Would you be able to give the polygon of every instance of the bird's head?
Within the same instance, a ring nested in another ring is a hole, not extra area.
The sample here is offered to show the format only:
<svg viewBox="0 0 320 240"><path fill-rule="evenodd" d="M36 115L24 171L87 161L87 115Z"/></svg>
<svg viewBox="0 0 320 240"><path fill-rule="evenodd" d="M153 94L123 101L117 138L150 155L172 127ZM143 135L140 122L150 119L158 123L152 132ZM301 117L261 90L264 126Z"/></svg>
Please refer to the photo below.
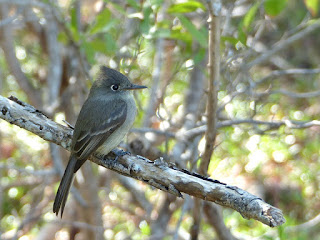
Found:
<svg viewBox="0 0 320 240"><path fill-rule="evenodd" d="M103 66L101 66L98 75L97 79L93 84L90 93L91 94L98 91L103 91L107 94L114 94L125 93L131 90L134 90L147 88L146 86L138 85L131 83L127 77L119 72L113 69Z"/></svg>

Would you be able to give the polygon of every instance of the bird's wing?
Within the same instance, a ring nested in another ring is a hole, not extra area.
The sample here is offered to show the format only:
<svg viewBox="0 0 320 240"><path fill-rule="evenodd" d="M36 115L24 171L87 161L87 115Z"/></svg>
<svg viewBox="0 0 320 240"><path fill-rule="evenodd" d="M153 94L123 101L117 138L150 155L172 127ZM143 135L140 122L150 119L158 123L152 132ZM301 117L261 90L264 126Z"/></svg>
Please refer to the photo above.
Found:
<svg viewBox="0 0 320 240"><path fill-rule="evenodd" d="M103 144L109 136L125 122L127 111L127 107L126 103L122 100L118 100L113 102L104 102L100 99L88 101L84 104L78 117L77 122L75 126L74 136L72 142L72 150L73 154L77 157L78 161L74 171L77 171L87 158ZM97 108L96 105L98 104L103 107ZM77 128L82 125L81 129ZM89 122L90 118L92 122ZM88 118L89 114L91 116Z"/></svg>

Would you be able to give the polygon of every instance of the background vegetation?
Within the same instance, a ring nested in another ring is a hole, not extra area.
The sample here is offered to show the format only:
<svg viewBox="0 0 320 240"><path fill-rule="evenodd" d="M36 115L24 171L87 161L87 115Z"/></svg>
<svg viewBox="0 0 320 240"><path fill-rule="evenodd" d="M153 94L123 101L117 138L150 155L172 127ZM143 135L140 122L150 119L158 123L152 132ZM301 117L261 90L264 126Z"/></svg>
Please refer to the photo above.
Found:
<svg viewBox="0 0 320 240"><path fill-rule="evenodd" d="M200 209L194 207L194 198L179 199L143 184L87 163L79 173L63 219L56 218L52 211L53 199L68 156L66 151L4 121L0 122L0 239L88 239L93 236L99 239L320 239L320 183L319 132L320 60L319 41L320 37L319 0L273 0L257 1L243 0L212 1L213 8L219 15L221 36L219 40L221 69L218 83L217 132L214 151L207 172L210 177L244 189L260 197L283 211L287 222L274 230L256 221L243 219L236 211L205 204ZM208 51L208 1L129 0L125 1L77 0L0 0L0 91L3 96L13 95L39 109L60 123L65 119L73 125L99 65L106 65L124 72L133 82L149 86L149 90L140 91L136 96L140 110L133 130L123 146L133 152L154 159L164 155L168 161L197 172L205 144L202 128L207 120L205 115L208 77L207 65ZM194 136L189 142L178 138L178 133L194 129ZM87 208L81 205L81 199L93 207Z"/></svg>

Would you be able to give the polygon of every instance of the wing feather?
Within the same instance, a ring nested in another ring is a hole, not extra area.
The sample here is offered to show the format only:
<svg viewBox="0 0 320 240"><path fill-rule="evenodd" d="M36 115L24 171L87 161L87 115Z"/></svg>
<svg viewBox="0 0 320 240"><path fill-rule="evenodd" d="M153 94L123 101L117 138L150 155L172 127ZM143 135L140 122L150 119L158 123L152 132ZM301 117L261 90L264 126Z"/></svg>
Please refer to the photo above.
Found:
<svg viewBox="0 0 320 240"><path fill-rule="evenodd" d="M77 157L78 161L75 167L75 172L79 169L86 159L103 144L110 135L125 122L127 110L127 105L123 100L119 100L115 102L105 102L101 99L91 99L90 102L85 102L79 115L77 121L72 142L72 150L73 154ZM97 109L96 106L97 104L104 107L101 109ZM89 122L90 119L93 122ZM90 118L87 117L90 115ZM81 126L81 129L78 127Z"/></svg>

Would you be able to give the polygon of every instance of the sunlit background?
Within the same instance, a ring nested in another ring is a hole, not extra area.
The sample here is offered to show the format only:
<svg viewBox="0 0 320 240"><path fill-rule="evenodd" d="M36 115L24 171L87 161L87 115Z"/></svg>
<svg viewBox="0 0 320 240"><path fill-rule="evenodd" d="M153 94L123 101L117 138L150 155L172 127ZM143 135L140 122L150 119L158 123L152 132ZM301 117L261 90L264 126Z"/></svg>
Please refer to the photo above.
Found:
<svg viewBox="0 0 320 240"><path fill-rule="evenodd" d="M134 83L146 85L150 88L135 94L139 110L133 130L124 141L125 148L137 139L142 139L145 147L160 150L153 157L167 156L167 160L196 172L205 146L202 130L189 142L177 159L173 153L184 139L159 135L150 128L174 135L206 125L205 107L208 76L207 68L208 38L208 10L205 1L130 0L116 1L85 0L62 1L26 1L0 1L0 90L3 97L13 96L36 107L60 124L73 124L100 65L106 65L125 73ZM218 130L214 150L208 170L208 176L228 184L234 185L260 197L268 203L282 210L287 222L283 226L273 229L255 220L245 219L236 211L222 207L223 221L236 239L320 239L319 223L320 195L320 126L316 120L320 120L320 74L319 27L301 36L302 31L311 26L319 25L319 1L308 0L304 1L269 0L261 1L239 0L235 1L223 1L220 20L221 36L220 40L221 62L217 108ZM86 239L90 236L102 236L107 239L190 239L190 229L194 224L193 199L185 194L182 200L135 180L125 178L87 162L84 170L78 173L75 185L76 193L69 197L64 219L57 218L52 211L53 201L63 169L57 169L56 160L65 166L69 153L20 128L0 119L0 239ZM203 212L198 239L222 239ZM286 40L286 45L261 62L253 62L270 51ZM82 207L75 195L89 202L98 199L92 209ZM86 189L85 183L93 179L97 192ZM101 216L91 217L96 210ZM292 42L287 41L293 36L298 38ZM311 122L307 127L303 127L303 122Z"/></svg>

